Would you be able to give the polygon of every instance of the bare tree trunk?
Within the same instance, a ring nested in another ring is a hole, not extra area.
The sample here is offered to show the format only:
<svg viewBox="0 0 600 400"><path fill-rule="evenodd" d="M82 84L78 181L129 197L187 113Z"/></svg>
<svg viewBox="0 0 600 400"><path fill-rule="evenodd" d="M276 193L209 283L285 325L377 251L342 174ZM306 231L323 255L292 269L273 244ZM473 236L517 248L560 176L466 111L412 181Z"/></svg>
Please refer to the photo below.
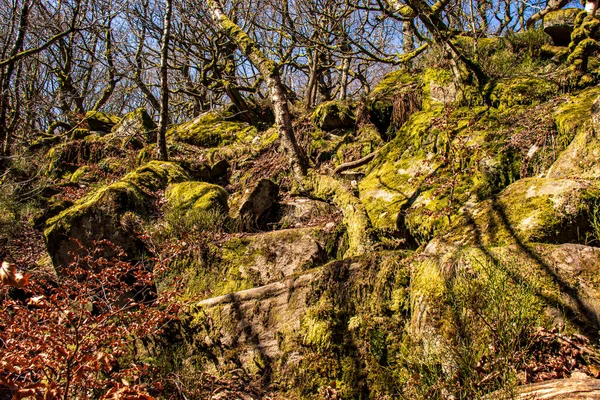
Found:
<svg viewBox="0 0 600 400"><path fill-rule="evenodd" d="M102 93L101 97L95 104L91 110L96 111L106 104L112 95L119 79L116 76L116 69L114 64L113 49L111 26L112 20L109 20L105 29L105 36L106 46L105 55L108 68L108 80L107 84Z"/></svg>
<svg viewBox="0 0 600 400"><path fill-rule="evenodd" d="M0 171L4 166L6 157L10 156L10 149L12 141L12 132L10 124L8 120L10 107L9 90L17 59L14 60L1 67L0 74L1 79L0 108ZM16 39L10 53L9 59L12 59L22 50L25 36L29 25L28 19L30 8L28 0L22 6L19 17L19 25Z"/></svg>
<svg viewBox="0 0 600 400"><path fill-rule="evenodd" d="M293 172L297 180L301 182L306 173L306 163L297 143L293 129L291 115L286 97L286 91L280 77L278 65L263 54L257 43L253 40L236 24L226 15L216 0L207 0L212 18L220 29L237 45L239 49L259 71L266 82L273 108L276 125L279 131L283 146L288 154Z"/></svg>
<svg viewBox="0 0 600 400"><path fill-rule="evenodd" d="M144 57L143 52L146 35L146 24L143 24L141 32L139 36L139 41L135 55L135 70L133 76L133 80L144 95L150 104L156 111L160 111L160 103L142 79L143 65L143 61ZM147 19L148 2L144 1L142 4L142 9L144 13L143 17Z"/></svg>
<svg viewBox="0 0 600 400"><path fill-rule="evenodd" d="M529 29L534 26L536 22L540 20L547 14L552 11L555 11L560 9L569 3L569 0L548 0L546 7L541 11L536 13L529 18L526 23L526 28Z"/></svg>
<svg viewBox="0 0 600 400"><path fill-rule="evenodd" d="M342 67L342 72L340 80L340 90L338 99L344 101L347 97L347 89L349 76L350 62L350 58L346 55L343 60Z"/></svg>
<svg viewBox="0 0 600 400"><path fill-rule="evenodd" d="M172 0L166 0L166 8L164 18L163 35L161 47L160 83L161 89L160 114L157 137L158 159L166 161L168 158L166 143L166 133L168 122L169 91L168 84L168 56L171 25L172 5Z"/></svg>
<svg viewBox="0 0 600 400"><path fill-rule="evenodd" d="M318 69L318 50L315 48L313 56L309 65L309 79L307 85L305 97L305 108L307 111L312 109L314 107L316 100L316 92Z"/></svg>
<svg viewBox="0 0 600 400"><path fill-rule="evenodd" d="M403 44L403 53L408 54L412 53L415 49L415 37L411 20L407 20L402 22ZM406 62L409 68L412 64L411 60Z"/></svg>

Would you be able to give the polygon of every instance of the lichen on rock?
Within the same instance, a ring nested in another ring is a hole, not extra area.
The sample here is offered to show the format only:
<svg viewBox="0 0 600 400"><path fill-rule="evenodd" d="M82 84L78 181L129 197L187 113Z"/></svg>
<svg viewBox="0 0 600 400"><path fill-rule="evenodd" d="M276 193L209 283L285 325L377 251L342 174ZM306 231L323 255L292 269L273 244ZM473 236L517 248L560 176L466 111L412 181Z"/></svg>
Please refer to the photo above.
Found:
<svg viewBox="0 0 600 400"><path fill-rule="evenodd" d="M354 114L350 104L340 101L332 100L320 104L316 108L311 117L313 124L324 131L329 131L337 129L342 129L350 127L354 125Z"/></svg>
<svg viewBox="0 0 600 400"><path fill-rule="evenodd" d="M167 136L175 140L201 147L207 147L207 148L230 144L237 141L246 142L251 142L257 135L257 129L249 124L230 120L216 113L210 113L203 114L192 120L173 127L167 132Z"/></svg>
<svg viewBox="0 0 600 400"><path fill-rule="evenodd" d="M87 249L94 246L94 242L105 239L122 248L131 257L138 256L143 249L138 240L131 232L127 232L120 224L120 216L129 210L142 215L150 213L151 199L158 190L166 188L167 184L189 180L188 174L176 163L168 162L152 161L128 174L120 180L110 185L100 188L79 200L72 206L47 221L44 233L48 250L56 267L67 267L76 257Z"/></svg>

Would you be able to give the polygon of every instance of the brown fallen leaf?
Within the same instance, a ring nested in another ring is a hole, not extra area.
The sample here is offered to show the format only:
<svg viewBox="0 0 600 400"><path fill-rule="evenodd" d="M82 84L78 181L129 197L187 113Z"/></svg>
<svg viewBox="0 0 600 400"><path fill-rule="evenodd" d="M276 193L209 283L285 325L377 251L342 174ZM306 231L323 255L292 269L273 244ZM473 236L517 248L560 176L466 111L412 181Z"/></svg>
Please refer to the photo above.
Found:
<svg viewBox="0 0 600 400"><path fill-rule="evenodd" d="M0 267L0 284L21 288L27 285L30 275L21 273L17 271L16 265L5 261L3 261Z"/></svg>

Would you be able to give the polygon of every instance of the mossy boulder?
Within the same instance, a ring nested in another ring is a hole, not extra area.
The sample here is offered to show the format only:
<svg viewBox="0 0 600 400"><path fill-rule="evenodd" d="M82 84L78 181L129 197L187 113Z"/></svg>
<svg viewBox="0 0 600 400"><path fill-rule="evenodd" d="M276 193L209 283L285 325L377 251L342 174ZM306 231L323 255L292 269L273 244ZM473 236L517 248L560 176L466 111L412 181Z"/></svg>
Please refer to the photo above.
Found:
<svg viewBox="0 0 600 400"><path fill-rule="evenodd" d="M434 247L442 243L459 246L466 245L482 245L489 246L506 244L535 242L546 243L576 243L585 242L592 231L589 218L589 214L600 196L600 187L592 182L563 179L537 178L526 178L511 184L496 197L476 204L468 204L462 209L463 217L456 221L453 228L446 234L433 240L428 246Z"/></svg>
<svg viewBox="0 0 600 400"><path fill-rule="evenodd" d="M116 124L112 127L112 134L116 137L124 138L130 141L135 139L144 141L145 142L153 142L155 139L155 131L157 127L155 123L145 109L139 108L127 114Z"/></svg>
<svg viewBox="0 0 600 400"><path fill-rule="evenodd" d="M192 298L207 298L229 294L237 291L265 285L282 280L323 264L333 258L336 247L338 236L335 229L310 228L289 229L232 237L213 250L214 254L213 259L207 260L201 255L187 254L175 259L171 266L172 271L171 276L176 277L178 284L182 285L184 296ZM168 279L162 284L169 286Z"/></svg>
<svg viewBox="0 0 600 400"><path fill-rule="evenodd" d="M421 102L422 85L418 75L402 69L387 74L381 81L369 94L365 102L365 105L369 121L376 126L380 134L384 137L393 137L397 129L399 129L413 111L420 109L422 105ZM397 112L393 113L396 108Z"/></svg>
<svg viewBox="0 0 600 400"><path fill-rule="evenodd" d="M247 231L251 231L261 227L265 228L266 220L260 220L263 215L276 203L279 193L279 186L269 179L262 179L244 190L244 195L240 203L239 208L235 217L239 229Z"/></svg>
<svg viewBox="0 0 600 400"><path fill-rule="evenodd" d="M568 46L570 42L575 23L577 17L582 11L581 9L573 8L567 8L550 12L544 16L543 22L544 32L551 37L555 46Z"/></svg>
<svg viewBox="0 0 600 400"><path fill-rule="evenodd" d="M73 202L68 200L62 199L53 195L46 203L43 208L38 211L32 216L31 221L35 227L39 228L43 228L47 220L57 215L66 209L72 206Z"/></svg>
<svg viewBox="0 0 600 400"><path fill-rule="evenodd" d="M48 159L47 173L54 176L61 176L66 172L74 172L80 167L92 163L98 163L107 157L112 156L123 158L125 152L119 144L106 142L103 137L93 134L82 139L69 141L56 145L49 150L46 156Z"/></svg>
<svg viewBox="0 0 600 400"><path fill-rule="evenodd" d="M196 146L211 148L230 144L236 142L244 142L249 143L257 136L258 132L256 128L246 123L229 120L219 114L210 112L203 114L191 121L176 126L172 128L167 132L167 136L173 140L182 142Z"/></svg>
<svg viewBox="0 0 600 400"><path fill-rule="evenodd" d="M333 100L322 103L318 106L317 106L311 117L313 124L324 131L330 131L332 130L349 128L354 125L354 113L349 103Z"/></svg>
<svg viewBox="0 0 600 400"><path fill-rule="evenodd" d="M544 79L527 77L529 78L512 78L503 80L495 84L490 94L490 99L493 105L497 107L511 107L519 105L536 105L558 95L559 85Z"/></svg>
<svg viewBox="0 0 600 400"><path fill-rule="evenodd" d="M554 114L556 125L558 130L560 143L564 149L567 146L580 130L584 128L591 118L591 108L594 101L600 94L600 87L592 87L584 90L570 97L558 107Z"/></svg>
<svg viewBox="0 0 600 400"><path fill-rule="evenodd" d="M434 103L451 104L457 101L459 94L458 88L454 82L451 72L447 70L438 68L428 68L423 72L422 77L424 87L425 97L424 102L428 105Z"/></svg>
<svg viewBox="0 0 600 400"><path fill-rule="evenodd" d="M167 201L167 206L173 209L185 211L191 209L206 211L213 210L220 210L224 212L228 210L227 200L228 196L226 191L220 186L202 182L189 181L185 182L175 183L168 186L165 192L165 196Z"/></svg>
<svg viewBox="0 0 600 400"><path fill-rule="evenodd" d="M557 327L563 332L597 335L600 320L599 281L597 275L600 259L600 249L581 245L515 244L495 247L479 245L460 247L443 247L429 248L423 253L409 261L411 270L410 293L410 320L406 325L408 340L404 345L409 346L417 364L423 366L442 363L445 376L461 369L460 360L467 360L475 365L482 359L521 359L523 355L533 358L528 348L532 333L541 327ZM510 347L496 346L498 340L512 343ZM518 342L517 337L528 338L523 342ZM517 382L523 383L517 375Z"/></svg>
<svg viewBox="0 0 600 400"><path fill-rule="evenodd" d="M598 93L596 87L572 96L565 102L547 101L537 105L507 104L499 108L487 107L457 107L449 111L439 104L432 103L428 108L414 113L397 133L395 138L379 150L379 154L365 169L365 177L358 183L359 195L375 228L386 230L397 230L405 237L415 239L418 244L424 244L434 236L449 228L460 215L459 209L465 204L489 198L520 178L546 174L560 153L569 143L581 127L589 120L591 103ZM535 129L526 128L535 120Z"/></svg>
<svg viewBox="0 0 600 400"><path fill-rule="evenodd" d="M84 119L88 126L90 131L93 131L101 133L109 133L115 125L120 122L121 118L110 114L98 111L90 111L85 114Z"/></svg>
<svg viewBox="0 0 600 400"><path fill-rule="evenodd" d="M405 304L406 269L399 266L397 260L405 255L397 254L374 255L372 259L329 263L324 266L289 276L281 281L201 301L191 312L189 319L193 338L203 343L199 351L217 355L202 363L195 364L199 369L222 372L241 367L253 374L262 375L267 369L271 378L278 381L284 398L321 398L322 389L335 381L338 393L343 393L343 398L359 398L359 394L366 393L381 397L394 392L397 386L381 375L381 368L397 355L395 343L402 331L402 317L391 315Z"/></svg>
<svg viewBox="0 0 600 400"><path fill-rule="evenodd" d="M589 88L578 95L572 97L564 104L559 107L555 117L557 126L561 133L562 143L571 141L567 148L561 153L548 172L548 178L598 179L600 175L600 141L598 137L600 126L594 119L599 115L598 107L594 107L594 101L600 94L600 88Z"/></svg>
<svg viewBox="0 0 600 400"><path fill-rule="evenodd" d="M93 249L96 241L107 240L120 247L132 258L143 253L143 248L133 232L129 232L121 223L121 217L128 211L147 216L151 211L151 205L154 193L167 187L168 184L189 180L188 175L177 163L153 161L133 171L117 182L99 189L79 200L73 205L46 222L47 227L44 233L48 251L55 267L64 268L89 249Z"/></svg>

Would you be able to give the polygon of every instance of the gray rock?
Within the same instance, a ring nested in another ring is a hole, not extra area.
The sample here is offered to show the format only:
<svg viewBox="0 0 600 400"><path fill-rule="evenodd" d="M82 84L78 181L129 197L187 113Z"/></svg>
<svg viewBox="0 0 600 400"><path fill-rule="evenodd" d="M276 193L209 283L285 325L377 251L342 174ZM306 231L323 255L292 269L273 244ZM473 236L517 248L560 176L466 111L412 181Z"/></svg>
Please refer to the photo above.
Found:
<svg viewBox="0 0 600 400"><path fill-rule="evenodd" d="M261 216L277 201L279 190L279 186L272 181L267 179L262 179L255 185L245 190L244 196L241 203L237 217L238 226L241 230L246 231L256 230L259 226Z"/></svg>
<svg viewBox="0 0 600 400"><path fill-rule="evenodd" d="M318 225L335 217L337 210L334 206L322 201L305 198L295 198L288 201L282 202L278 204L280 218L278 218L278 225L282 227L298 227L310 225Z"/></svg>
<svg viewBox="0 0 600 400"><path fill-rule="evenodd" d="M510 398L523 399L545 399L549 400L568 399L587 400L600 399L600 380L596 379L584 379L573 378L569 379L558 379L547 381L521 386L516 388L516 396ZM486 397L486 399L505 399L506 393L502 392L496 392Z"/></svg>
<svg viewBox="0 0 600 400"><path fill-rule="evenodd" d="M217 162L211 167L210 176L213 181L220 179L226 176L230 168L230 163L226 160L224 159Z"/></svg>

